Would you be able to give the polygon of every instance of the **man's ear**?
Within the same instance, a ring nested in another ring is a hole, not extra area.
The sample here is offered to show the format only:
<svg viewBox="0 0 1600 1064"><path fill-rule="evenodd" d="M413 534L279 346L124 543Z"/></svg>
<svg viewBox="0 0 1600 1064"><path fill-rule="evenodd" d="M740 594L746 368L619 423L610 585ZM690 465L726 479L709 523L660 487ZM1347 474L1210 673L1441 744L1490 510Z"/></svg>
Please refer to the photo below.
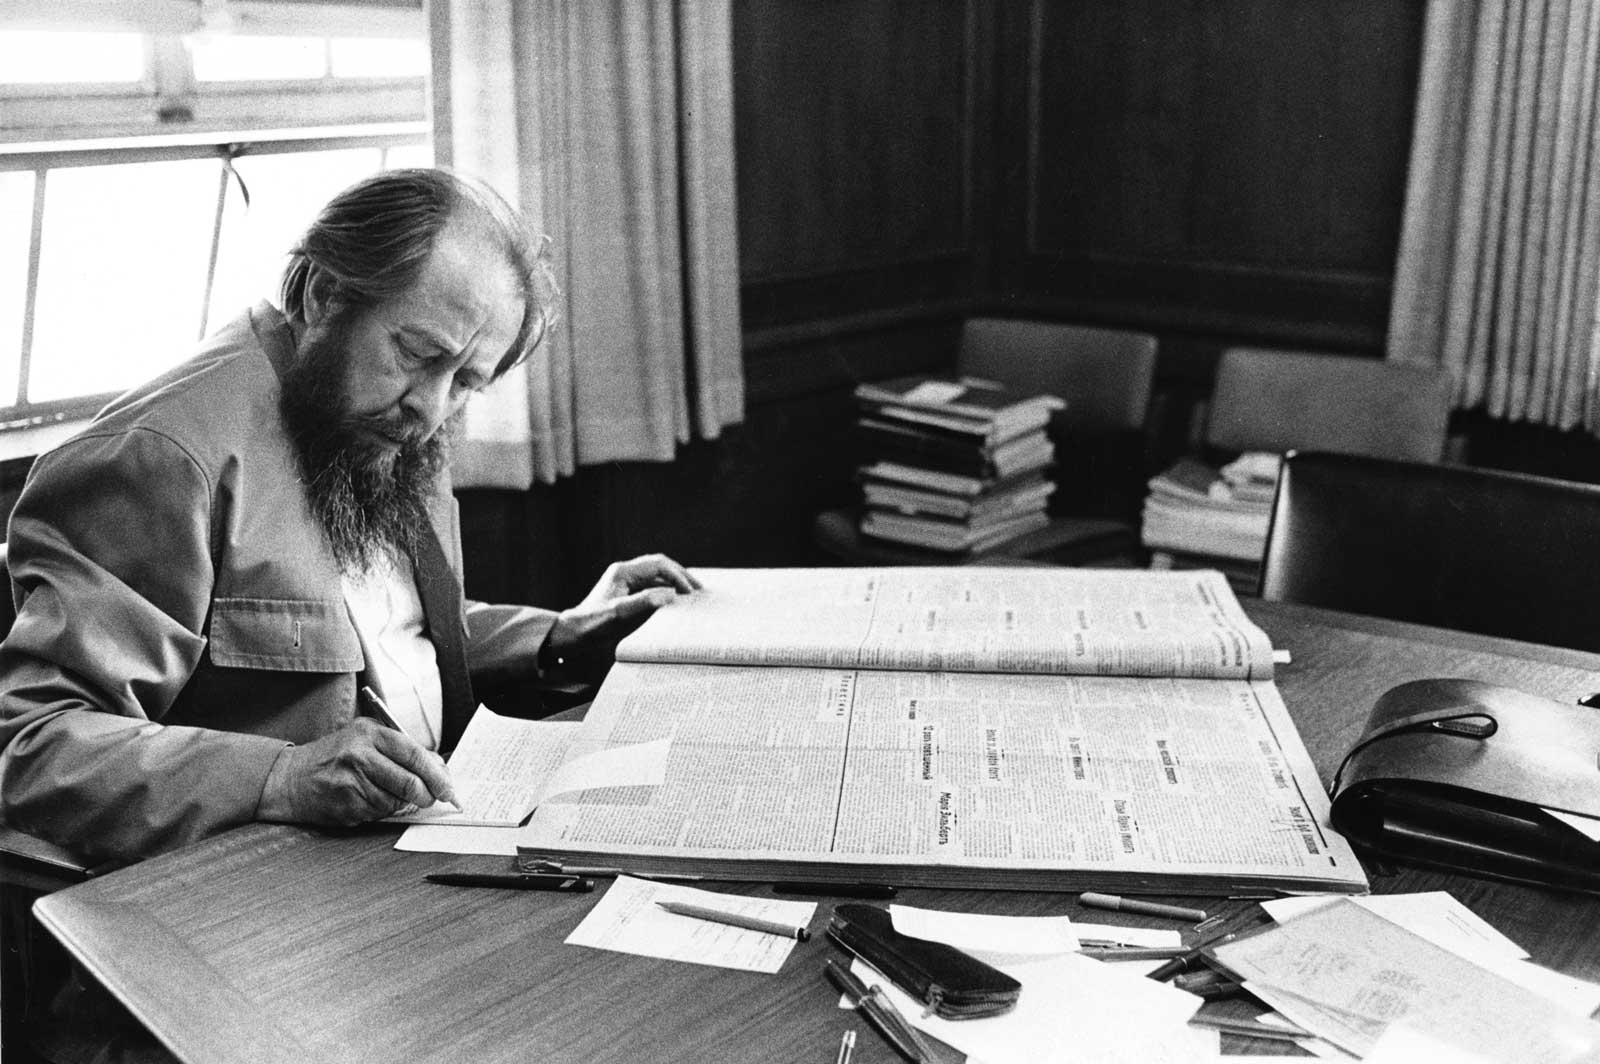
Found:
<svg viewBox="0 0 1600 1064"><path fill-rule="evenodd" d="M311 266L307 274L303 292L303 315L306 325L316 325L331 312L336 286L334 279L323 270L315 266Z"/></svg>

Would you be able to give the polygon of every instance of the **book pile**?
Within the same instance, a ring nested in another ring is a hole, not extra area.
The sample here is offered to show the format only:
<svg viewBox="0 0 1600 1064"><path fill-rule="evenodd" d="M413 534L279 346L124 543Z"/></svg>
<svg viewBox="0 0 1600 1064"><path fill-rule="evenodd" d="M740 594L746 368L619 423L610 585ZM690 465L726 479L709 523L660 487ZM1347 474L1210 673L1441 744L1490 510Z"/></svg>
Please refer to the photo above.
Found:
<svg viewBox="0 0 1600 1064"><path fill-rule="evenodd" d="M1048 475L1055 450L1045 431L1053 413L1065 406L1058 397L1042 394L1022 395L993 382L970 378L956 380L916 377L861 384L854 393L860 410L857 427L865 460L859 471L865 504L859 530L863 535L950 553L965 553L987 549L1048 525L1045 508L1055 485Z"/></svg>
<svg viewBox="0 0 1600 1064"><path fill-rule="evenodd" d="M1151 480L1143 511L1140 539L1153 552L1152 568L1210 567L1223 571L1237 591L1254 594L1266 542L1280 459L1277 453L1249 452L1217 470L1194 458L1184 458Z"/></svg>

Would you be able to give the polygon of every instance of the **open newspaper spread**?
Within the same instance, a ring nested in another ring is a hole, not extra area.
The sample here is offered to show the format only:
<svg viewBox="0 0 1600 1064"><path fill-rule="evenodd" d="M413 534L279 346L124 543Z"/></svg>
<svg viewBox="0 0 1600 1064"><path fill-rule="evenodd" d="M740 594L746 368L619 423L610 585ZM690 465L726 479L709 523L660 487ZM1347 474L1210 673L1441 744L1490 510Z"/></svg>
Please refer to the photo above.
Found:
<svg viewBox="0 0 1600 1064"><path fill-rule="evenodd" d="M636 871L691 871L731 878L847 878L915 885L1029 889L1365 889L1366 880L1346 843L1327 828L1327 798L1270 676L1271 648L1218 573L970 567L945 569L702 570L705 590L664 608L625 642L572 750L572 755L668 739L663 783L578 790L543 802L517 841L525 849L628 865Z"/></svg>

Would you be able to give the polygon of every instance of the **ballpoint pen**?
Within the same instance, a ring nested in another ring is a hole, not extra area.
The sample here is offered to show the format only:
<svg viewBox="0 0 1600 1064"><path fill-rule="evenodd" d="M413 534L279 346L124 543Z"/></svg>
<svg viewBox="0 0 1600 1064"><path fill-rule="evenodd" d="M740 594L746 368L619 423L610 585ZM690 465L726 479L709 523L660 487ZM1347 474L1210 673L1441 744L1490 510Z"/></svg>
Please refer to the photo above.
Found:
<svg viewBox="0 0 1600 1064"><path fill-rule="evenodd" d="M1111 947L1095 946L1082 946L1079 951L1082 955L1103 960L1129 961L1144 960L1158 960L1169 961L1189 953L1189 947L1154 947L1120 946Z"/></svg>
<svg viewBox="0 0 1600 1064"><path fill-rule="evenodd" d="M1253 925L1270 919L1265 911L1258 904L1252 903L1225 918L1213 918L1202 925L1199 939L1188 948L1148 973L1146 977L1163 982L1182 972L1188 971L1204 952L1238 937Z"/></svg>
<svg viewBox="0 0 1600 1064"><path fill-rule="evenodd" d="M424 878L429 882L441 885L581 893L592 892L595 885L593 880L571 875L554 875L519 873L446 873L429 873Z"/></svg>
<svg viewBox="0 0 1600 1064"><path fill-rule="evenodd" d="M1202 910L1094 892L1083 892L1077 901L1084 906L1138 914L1168 917L1196 923L1207 920L1207 914Z"/></svg>
<svg viewBox="0 0 1600 1064"><path fill-rule="evenodd" d="M608 878L624 876L655 881L678 882L700 882L704 877L697 875L670 873L637 872L609 866L567 865L552 859L518 857L517 866L521 872Z"/></svg>
<svg viewBox="0 0 1600 1064"><path fill-rule="evenodd" d="M830 959L825 962L825 973L851 1003L879 1032L897 1052L915 1064L932 1064L935 1058L915 1030L894 1007L878 986L868 988L847 968Z"/></svg>

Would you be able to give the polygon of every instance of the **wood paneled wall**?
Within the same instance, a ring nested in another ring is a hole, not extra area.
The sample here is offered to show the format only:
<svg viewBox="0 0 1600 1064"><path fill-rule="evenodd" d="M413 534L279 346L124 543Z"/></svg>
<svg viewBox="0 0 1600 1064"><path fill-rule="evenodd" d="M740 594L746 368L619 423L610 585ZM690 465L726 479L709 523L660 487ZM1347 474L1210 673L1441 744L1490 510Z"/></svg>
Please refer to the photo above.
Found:
<svg viewBox="0 0 1600 1064"><path fill-rule="evenodd" d="M1420 48L1422 4L1375 0L1116 0L1039 0L996 8L1014 73L998 78L1000 114L1009 131L993 294L1024 308L1113 319L1159 329L1377 352L1382 346L1403 197Z"/></svg>
<svg viewBox="0 0 1600 1064"><path fill-rule="evenodd" d="M1385 327L1413 109L1423 5L1417 0L732 0L737 176L749 400L746 421L720 441L693 445L671 466L623 464L582 471L571 483L528 500L481 500L517 525L510 533L489 518L483 532L532 551L504 576L532 601L566 600L585 589L608 559L661 548L695 565L810 564L809 519L820 508L852 498L849 389L854 380L950 366L962 316L981 311L1122 324L1158 332L1164 353L1157 379L1175 419L1207 389L1214 353L1236 339L1377 354ZM554 532L542 507L560 508ZM1182 424L1163 433L1181 446Z"/></svg>

